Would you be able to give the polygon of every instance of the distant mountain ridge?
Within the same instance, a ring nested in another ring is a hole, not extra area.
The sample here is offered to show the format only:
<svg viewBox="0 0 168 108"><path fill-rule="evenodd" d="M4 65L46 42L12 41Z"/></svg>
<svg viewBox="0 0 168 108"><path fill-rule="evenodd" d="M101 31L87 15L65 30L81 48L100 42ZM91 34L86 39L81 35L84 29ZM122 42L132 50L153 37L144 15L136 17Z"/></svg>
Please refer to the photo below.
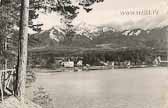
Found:
<svg viewBox="0 0 168 108"><path fill-rule="evenodd" d="M37 49L42 50L46 49L55 50L58 48L60 49L71 48L92 48L111 49L130 48L141 48L160 49L167 49L168 43L168 26L163 27L159 28L150 29L144 30L139 28L127 30L120 31L113 28L114 27L106 26L99 26L99 27L83 24L84 25L80 25L75 28L76 33L75 34L72 38L71 42L67 44L65 40L65 34L64 29L62 29L58 27L54 27L50 29L34 35L31 36L39 41L31 48L34 49L38 48Z"/></svg>

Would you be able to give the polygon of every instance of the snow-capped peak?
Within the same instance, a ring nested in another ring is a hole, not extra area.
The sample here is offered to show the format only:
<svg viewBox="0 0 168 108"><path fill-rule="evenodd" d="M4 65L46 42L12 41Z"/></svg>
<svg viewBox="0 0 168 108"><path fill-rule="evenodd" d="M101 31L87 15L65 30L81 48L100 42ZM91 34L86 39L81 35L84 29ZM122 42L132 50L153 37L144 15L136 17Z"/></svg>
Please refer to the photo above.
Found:
<svg viewBox="0 0 168 108"><path fill-rule="evenodd" d="M60 28L55 26L55 27L52 28L49 32L49 37L57 42L59 42L64 39L65 32Z"/></svg>
<svg viewBox="0 0 168 108"><path fill-rule="evenodd" d="M103 28L103 32L111 31L115 32L116 30L114 28L108 27L103 27L102 30Z"/></svg>
<svg viewBox="0 0 168 108"><path fill-rule="evenodd" d="M54 40L58 42L60 42L60 40L55 36L53 32L54 32L54 29L52 29L49 34L49 37Z"/></svg>
<svg viewBox="0 0 168 108"><path fill-rule="evenodd" d="M133 34L137 35L135 36L138 36L141 32L141 30L139 30Z"/></svg>
<svg viewBox="0 0 168 108"><path fill-rule="evenodd" d="M53 28L58 31L58 32L63 34L64 36L65 34L65 33L60 27L54 26Z"/></svg>
<svg viewBox="0 0 168 108"><path fill-rule="evenodd" d="M134 32L132 30L129 34L129 36L133 36L134 34Z"/></svg>
<svg viewBox="0 0 168 108"><path fill-rule="evenodd" d="M135 30L137 31L131 30L127 30L123 32L122 35L127 36L137 36L143 31L139 30Z"/></svg>
<svg viewBox="0 0 168 108"><path fill-rule="evenodd" d="M131 31L129 30L127 30L122 33L123 35L128 36Z"/></svg>
<svg viewBox="0 0 168 108"><path fill-rule="evenodd" d="M75 27L75 30L76 34L83 35L90 39L91 40L93 40L93 37L97 35L93 33L97 33L98 31L97 27L90 25L89 25L85 23L82 23L78 25Z"/></svg>
<svg viewBox="0 0 168 108"><path fill-rule="evenodd" d="M85 23L82 23L78 25L77 24L76 28L78 32L86 32L86 31L91 33L92 32L96 32L97 30L97 28L95 26L89 25Z"/></svg>

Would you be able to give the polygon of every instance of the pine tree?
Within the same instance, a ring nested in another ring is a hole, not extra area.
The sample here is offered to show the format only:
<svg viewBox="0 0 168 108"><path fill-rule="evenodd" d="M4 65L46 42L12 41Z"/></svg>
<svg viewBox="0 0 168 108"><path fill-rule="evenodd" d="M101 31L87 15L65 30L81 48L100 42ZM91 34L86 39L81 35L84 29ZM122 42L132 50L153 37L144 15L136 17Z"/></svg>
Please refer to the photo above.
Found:
<svg viewBox="0 0 168 108"><path fill-rule="evenodd" d="M20 28L18 42L19 47L18 48L18 53L17 72L17 88L15 92L16 93L15 95L19 96L21 99L22 104L24 104L25 86L26 69L27 65L27 55L28 35L28 27L29 27L36 31L40 31L40 28L41 24L35 25L33 25L32 19L36 19L38 16L38 14L36 14L36 9L40 9L42 8L46 11L49 7L52 11L56 11L60 13L63 17L63 22L66 26L67 27L66 32L66 38L72 39L71 38L73 35L73 29L72 31L73 26L71 22L78 14L77 10L82 6L85 10L88 12L92 10L93 9L89 7L92 5L96 2L101 2L104 0L79 0L78 5L73 5L71 0L22 0L1 0L0 13L0 39L4 40L8 34L13 33L18 30L13 29L16 26ZM4 51L0 51L1 54ZM49 6L45 4L47 4L48 2ZM1 40L0 44L2 44ZM30 9L29 7L30 4Z"/></svg>

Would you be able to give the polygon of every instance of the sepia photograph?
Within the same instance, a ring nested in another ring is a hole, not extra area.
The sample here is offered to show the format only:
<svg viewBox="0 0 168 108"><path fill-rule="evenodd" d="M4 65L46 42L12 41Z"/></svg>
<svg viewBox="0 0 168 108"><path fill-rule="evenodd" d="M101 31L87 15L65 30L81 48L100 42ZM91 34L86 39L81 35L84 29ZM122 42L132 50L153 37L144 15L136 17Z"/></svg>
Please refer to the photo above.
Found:
<svg viewBox="0 0 168 108"><path fill-rule="evenodd" d="M0 0L0 108L168 108L168 0Z"/></svg>

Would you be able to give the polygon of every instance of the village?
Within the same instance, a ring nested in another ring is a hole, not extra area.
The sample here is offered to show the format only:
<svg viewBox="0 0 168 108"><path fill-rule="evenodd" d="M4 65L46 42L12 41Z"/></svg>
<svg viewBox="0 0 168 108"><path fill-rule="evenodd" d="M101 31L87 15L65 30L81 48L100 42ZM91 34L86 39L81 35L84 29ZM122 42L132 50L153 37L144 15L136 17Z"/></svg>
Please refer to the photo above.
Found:
<svg viewBox="0 0 168 108"><path fill-rule="evenodd" d="M44 68L52 69L58 72L62 72L69 69L76 72L78 71L89 70L97 70L112 69L131 68L141 68L150 67L163 66L167 66L168 62L167 57L167 52L164 51L156 52L153 51L151 57L148 57L148 59L151 58L150 60L146 60L142 58L140 59L142 60L135 59L141 57L136 57L133 55L124 55L126 56L121 55L117 54L118 53L116 52L109 51L105 52L105 51L102 52L93 53L89 54L90 53L83 54L79 54L81 55L75 54L73 55L72 53L68 55L68 53L63 57L61 57L62 53L58 54L60 53L54 54L53 52L49 53L45 53L41 52L40 53L36 52L31 52L31 58L29 62L33 67L34 68ZM116 54L119 56L117 58L113 58L115 57L115 53ZM110 54L111 52L111 58L110 56L109 52ZM145 59L145 53L143 56L144 56ZM126 53L126 50L125 52L122 53ZM140 50L139 54L141 52ZM138 55L141 56L143 55ZM134 56L135 58L132 57Z"/></svg>

